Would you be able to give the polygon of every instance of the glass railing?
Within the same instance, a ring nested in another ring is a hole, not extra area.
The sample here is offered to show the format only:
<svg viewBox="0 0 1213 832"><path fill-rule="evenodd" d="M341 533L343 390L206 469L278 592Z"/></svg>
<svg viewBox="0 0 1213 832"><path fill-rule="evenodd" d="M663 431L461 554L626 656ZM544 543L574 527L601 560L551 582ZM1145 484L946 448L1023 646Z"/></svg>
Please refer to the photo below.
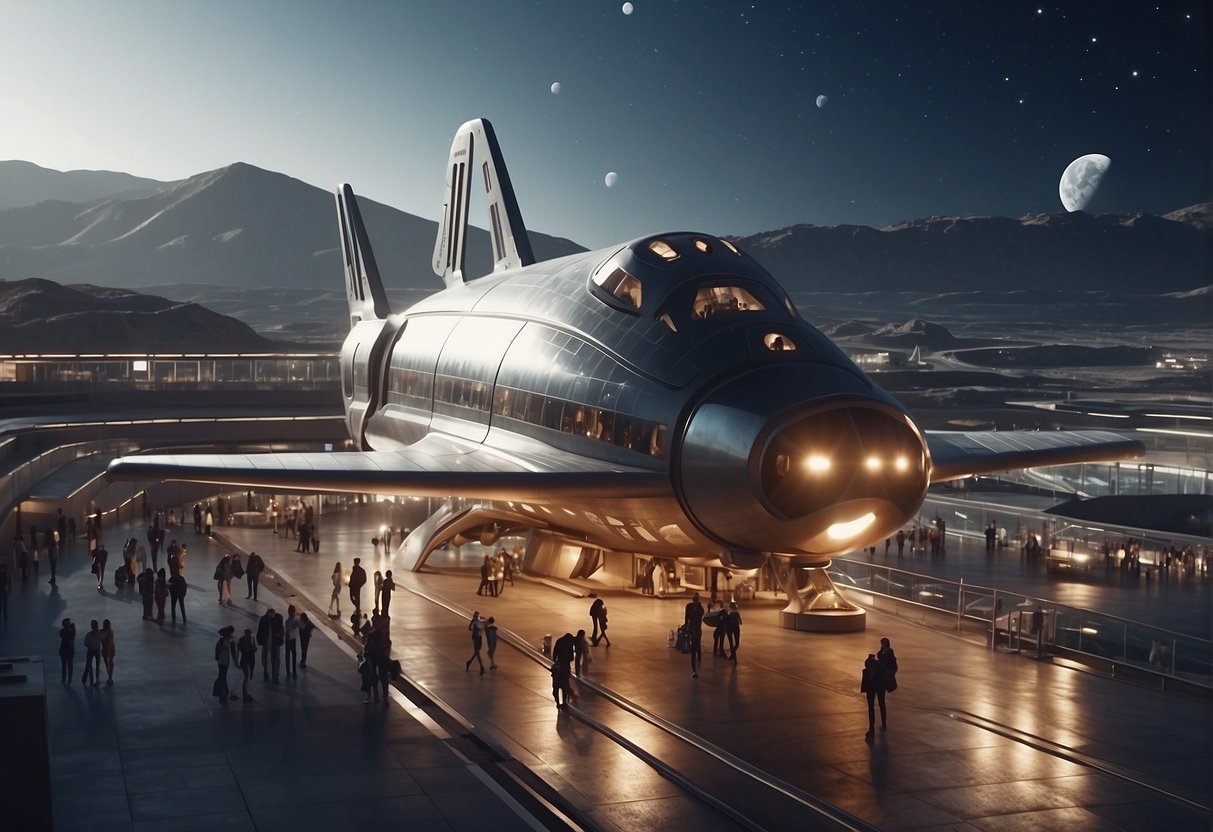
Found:
<svg viewBox="0 0 1213 832"><path fill-rule="evenodd" d="M1213 641L1041 598L929 576L875 564L835 559L828 571L837 586L854 602L876 609L896 610L901 616L907 601L925 614L931 611L947 614L948 628L975 633L984 632L991 646L1001 645L1045 655L1064 649L1164 677L1171 677L1213 689ZM920 622L939 625L945 618L924 615Z"/></svg>

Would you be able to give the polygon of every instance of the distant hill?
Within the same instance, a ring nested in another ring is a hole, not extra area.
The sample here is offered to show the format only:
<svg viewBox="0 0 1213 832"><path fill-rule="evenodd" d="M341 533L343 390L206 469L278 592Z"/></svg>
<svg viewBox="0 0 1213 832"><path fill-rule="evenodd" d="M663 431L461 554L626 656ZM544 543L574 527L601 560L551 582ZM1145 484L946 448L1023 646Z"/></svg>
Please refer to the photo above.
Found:
<svg viewBox="0 0 1213 832"><path fill-rule="evenodd" d="M1189 291L1213 283L1213 226L1210 222L1210 204L1187 207L1163 217L1148 215L1090 215L1086 213L1035 215L1017 219L994 217L933 217L899 223L880 230L864 226L794 226L732 239L794 292L837 290L939 292L1016 288L1026 290L1105 290L1146 293Z"/></svg>
<svg viewBox="0 0 1213 832"><path fill-rule="evenodd" d="M153 193L171 187L172 183L143 178L120 172L80 170L63 172L45 168L26 161L0 161L0 209L31 205L48 200L56 200L79 203L119 196L127 197Z"/></svg>
<svg viewBox="0 0 1213 832"><path fill-rule="evenodd" d="M88 285L63 286L40 278L14 282L0 282L0 353L90 353L116 351L173 353L188 352L258 352L287 350L291 345L265 339L243 323L193 303L178 303L156 296Z"/></svg>
<svg viewBox="0 0 1213 832"><path fill-rule="evenodd" d="M84 203L48 201L29 206L0 209L0 279L45 278L65 283L81 282L129 288L180 283L229 285L243 287L284 287L341 288L342 270L333 194L284 175L241 163L188 178L156 193ZM360 203L385 284L397 287L441 288L430 266L437 224L363 198ZM470 275L486 274L491 266L488 233L470 228L468 238L468 271ZM585 250L571 241L531 232L535 255L543 259Z"/></svg>

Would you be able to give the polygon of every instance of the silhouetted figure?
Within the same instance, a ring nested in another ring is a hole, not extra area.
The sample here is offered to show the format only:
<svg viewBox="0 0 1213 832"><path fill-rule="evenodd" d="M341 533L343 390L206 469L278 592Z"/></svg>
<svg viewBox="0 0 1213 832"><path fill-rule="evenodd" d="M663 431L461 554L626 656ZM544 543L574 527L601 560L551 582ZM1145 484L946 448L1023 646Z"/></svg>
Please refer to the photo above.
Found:
<svg viewBox="0 0 1213 832"><path fill-rule="evenodd" d="M348 584L350 598L356 613L361 613L361 591L367 580L366 572L360 564L360 558L355 558L350 572Z"/></svg>
<svg viewBox="0 0 1213 832"><path fill-rule="evenodd" d="M485 673L485 667L480 654L483 643L483 621L481 620L479 611L474 611L468 625L468 629L470 633L473 651L471 656L465 664L465 671L470 670L470 665L474 659L478 664L480 668L480 673Z"/></svg>
<svg viewBox="0 0 1213 832"><path fill-rule="evenodd" d="M605 641L607 647L610 648L610 641L606 634L607 626L607 611L603 599L596 599L592 604L589 612L592 622L592 628L591 641L594 645L598 644L600 640Z"/></svg>
<svg viewBox="0 0 1213 832"><path fill-rule="evenodd" d="M61 683L70 685L73 679L76 627L70 618L64 618L59 633L60 640L59 653L61 661Z"/></svg>
<svg viewBox="0 0 1213 832"><path fill-rule="evenodd" d="M187 589L187 585L183 576L179 573L169 578L168 582L171 614L173 624L176 624L176 616L178 608L180 608L182 621L184 625L187 621L184 604Z"/></svg>
<svg viewBox="0 0 1213 832"><path fill-rule="evenodd" d="M693 678L698 678L698 672L702 656L701 646L702 624L704 609L699 594L695 593L691 601L686 605L684 617L684 625L687 635Z"/></svg>

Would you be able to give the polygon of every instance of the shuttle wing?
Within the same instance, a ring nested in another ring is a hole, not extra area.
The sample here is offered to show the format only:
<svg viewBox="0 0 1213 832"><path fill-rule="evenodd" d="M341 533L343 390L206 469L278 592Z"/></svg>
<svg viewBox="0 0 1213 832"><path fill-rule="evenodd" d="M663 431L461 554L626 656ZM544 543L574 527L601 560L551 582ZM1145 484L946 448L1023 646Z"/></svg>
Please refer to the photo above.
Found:
<svg viewBox="0 0 1213 832"><path fill-rule="evenodd" d="M932 460L931 482L935 483L978 474L1033 467L1104 461L1143 456L1146 447L1140 442L1108 431L1019 431L949 432L927 431L925 437Z"/></svg>
<svg viewBox="0 0 1213 832"><path fill-rule="evenodd" d="M402 450L364 452L146 455L115 458L107 468L108 479L149 481L176 480L299 491L306 490L440 497L457 496L554 504L579 496L625 495L636 497L670 495L671 483L667 472L611 464L554 450L549 454L531 451L515 454L433 434Z"/></svg>

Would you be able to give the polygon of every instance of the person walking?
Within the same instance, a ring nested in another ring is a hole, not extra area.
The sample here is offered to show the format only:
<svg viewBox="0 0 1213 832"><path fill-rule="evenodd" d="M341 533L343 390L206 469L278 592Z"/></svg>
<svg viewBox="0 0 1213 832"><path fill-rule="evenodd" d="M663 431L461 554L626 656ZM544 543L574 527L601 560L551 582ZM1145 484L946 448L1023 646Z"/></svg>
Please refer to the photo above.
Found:
<svg viewBox="0 0 1213 832"><path fill-rule="evenodd" d="M175 626L177 610L179 606L183 625L187 622L184 602L187 590L187 584L183 576L179 572L168 579L168 585L172 622Z"/></svg>
<svg viewBox="0 0 1213 832"><path fill-rule="evenodd" d="M158 572L154 584L154 596L157 612L156 619L157 623L163 625L165 617L165 604L168 598L169 594L168 582L166 576L165 571L162 567Z"/></svg>
<svg viewBox="0 0 1213 832"><path fill-rule="evenodd" d="M299 617L300 667L307 668L307 663L308 649L313 632L316 626L304 611Z"/></svg>
<svg viewBox="0 0 1213 832"><path fill-rule="evenodd" d="M156 580L155 575L149 566L145 571L139 574L137 579L138 589L142 600L143 612L143 620L148 621L152 620L152 612Z"/></svg>
<svg viewBox="0 0 1213 832"><path fill-rule="evenodd" d="M230 576L226 585L226 593L229 605L232 605L232 600L231 583L233 579L238 580L245 576L245 569L242 563L240 554L237 552L232 555L230 563Z"/></svg>
<svg viewBox="0 0 1213 832"><path fill-rule="evenodd" d="M488 656L490 661L489 666L490 670L496 670L495 654L498 642L498 630L494 617L490 616L485 623L485 639Z"/></svg>
<svg viewBox="0 0 1213 832"><path fill-rule="evenodd" d="M232 639L235 627L228 625L219 630L219 638L215 646L215 659L217 663L218 673L213 692L223 706L230 700L236 700L238 697L231 693L227 677L230 666L236 658L236 646Z"/></svg>
<svg viewBox="0 0 1213 832"><path fill-rule="evenodd" d="M217 583L218 595L218 603L222 606L225 602L225 588L228 594L226 603L231 604L230 593L230 584L232 575L231 568L231 554L225 553L216 567L213 576Z"/></svg>
<svg viewBox="0 0 1213 832"><path fill-rule="evenodd" d="M91 620L90 629L83 639L86 652L86 668L81 678L82 684L95 686L99 684L101 660L101 643L99 626L97 620Z"/></svg>
<svg viewBox="0 0 1213 832"><path fill-rule="evenodd" d="M245 569L248 591L246 599L258 600L258 594L260 577L265 568L264 560L255 552L250 552L247 565Z"/></svg>
<svg viewBox="0 0 1213 832"><path fill-rule="evenodd" d="M724 603L713 592L706 607L704 619L706 623L714 629L713 636L713 656L726 657L724 646L726 639L726 622L727 610Z"/></svg>
<svg viewBox="0 0 1213 832"><path fill-rule="evenodd" d="M287 678L297 678L298 646L300 623L295 606L290 604L284 626L285 660Z"/></svg>
<svg viewBox="0 0 1213 832"><path fill-rule="evenodd" d="M108 557L108 552L98 539L96 542L96 547L94 551L94 563L98 580L98 592L104 592L104 579Z"/></svg>
<svg viewBox="0 0 1213 832"><path fill-rule="evenodd" d="M115 636L110 619L105 619L102 624L100 635L100 646L101 658L105 666L107 674L106 685L113 685L114 662L116 651Z"/></svg>
<svg viewBox="0 0 1213 832"><path fill-rule="evenodd" d="M331 575L332 588L328 613L330 617L340 617L340 592L343 579L342 567L340 562L336 562L334 569Z"/></svg>
<svg viewBox="0 0 1213 832"><path fill-rule="evenodd" d="M485 673L485 667L480 654L483 642L483 621L481 620L479 611L474 611L468 625L468 629L470 633L473 650L472 654L465 664L465 671L470 670L470 665L474 659L479 665L481 674Z"/></svg>
<svg viewBox="0 0 1213 832"><path fill-rule="evenodd" d="M257 650L257 646L251 629L246 628L243 635L237 644L237 657L238 665L242 673L242 699L246 702L252 702L253 698L248 691L249 682L255 669Z"/></svg>
<svg viewBox="0 0 1213 832"><path fill-rule="evenodd" d="M687 635L693 678L698 678L700 665L702 656L701 647L702 623L704 614L704 609L699 594L695 593L691 601L686 605L684 617L684 625Z"/></svg>
<svg viewBox="0 0 1213 832"><path fill-rule="evenodd" d="M728 611L722 614L722 622L728 642L730 651L729 659L735 662L737 650L740 642L740 632L742 621L740 613L736 602L730 602Z"/></svg>
<svg viewBox="0 0 1213 832"><path fill-rule="evenodd" d="M383 617L388 618L392 595L395 588L392 570L387 570L380 587L380 612Z"/></svg>
<svg viewBox="0 0 1213 832"><path fill-rule="evenodd" d="M208 506L205 511L204 522L204 532L207 537L212 537L213 515L208 503Z"/></svg>
<svg viewBox="0 0 1213 832"><path fill-rule="evenodd" d="M74 667L74 647L77 630L75 625L70 618L64 618L59 633L60 642L59 649L59 654L61 662L61 684L69 685L72 683Z"/></svg>
<svg viewBox="0 0 1213 832"><path fill-rule="evenodd" d="M350 572L348 584L350 599L354 606L354 613L361 613L361 591L367 580L366 572L360 564L360 558L354 558L353 565Z"/></svg>
<svg viewBox="0 0 1213 832"><path fill-rule="evenodd" d="M484 595L488 593L489 589L492 571L490 555L486 554L480 568L481 580L477 590L477 595Z"/></svg>
<svg viewBox="0 0 1213 832"><path fill-rule="evenodd" d="M591 642L596 646L600 640L605 641L607 649L611 643L606 634L607 626L607 610L604 602L600 597L592 603L589 613L593 625L591 638Z"/></svg>
<svg viewBox="0 0 1213 832"><path fill-rule="evenodd" d="M860 690L866 694L868 710L868 730L864 737L871 741L875 728L875 705L878 701L881 719L881 731L887 731L886 693L891 690L895 690L897 686L895 675L897 671L897 662L888 638L881 638L881 649L875 654L869 654L865 661Z"/></svg>

